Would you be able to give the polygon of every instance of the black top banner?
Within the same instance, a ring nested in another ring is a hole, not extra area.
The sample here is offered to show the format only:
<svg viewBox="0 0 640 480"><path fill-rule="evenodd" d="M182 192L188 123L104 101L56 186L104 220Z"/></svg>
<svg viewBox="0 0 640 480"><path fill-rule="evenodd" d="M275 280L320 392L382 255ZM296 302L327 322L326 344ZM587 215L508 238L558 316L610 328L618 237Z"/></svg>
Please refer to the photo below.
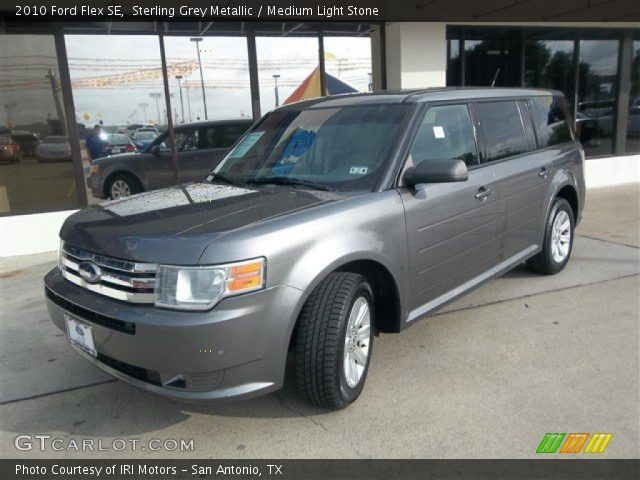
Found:
<svg viewBox="0 0 640 480"><path fill-rule="evenodd" d="M60 0L53 2L46 0L35 1L17 0L0 4L0 11L3 21L170 21L241 21L362 22L417 21L478 22L640 22L640 3L636 0L509 0L271 0L264 1L250 0L102 0Z"/></svg>

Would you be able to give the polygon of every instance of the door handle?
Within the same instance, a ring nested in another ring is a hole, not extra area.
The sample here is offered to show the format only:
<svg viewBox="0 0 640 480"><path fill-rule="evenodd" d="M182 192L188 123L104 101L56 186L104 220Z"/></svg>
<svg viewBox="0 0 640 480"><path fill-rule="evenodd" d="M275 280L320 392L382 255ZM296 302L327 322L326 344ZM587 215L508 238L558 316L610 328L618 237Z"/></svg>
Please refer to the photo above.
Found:
<svg viewBox="0 0 640 480"><path fill-rule="evenodd" d="M542 167L538 175L542 178L544 179L548 176L549 172L546 167Z"/></svg>
<svg viewBox="0 0 640 480"><path fill-rule="evenodd" d="M494 193L493 189L487 189L484 187L480 187L475 195L475 198L481 201L485 200Z"/></svg>

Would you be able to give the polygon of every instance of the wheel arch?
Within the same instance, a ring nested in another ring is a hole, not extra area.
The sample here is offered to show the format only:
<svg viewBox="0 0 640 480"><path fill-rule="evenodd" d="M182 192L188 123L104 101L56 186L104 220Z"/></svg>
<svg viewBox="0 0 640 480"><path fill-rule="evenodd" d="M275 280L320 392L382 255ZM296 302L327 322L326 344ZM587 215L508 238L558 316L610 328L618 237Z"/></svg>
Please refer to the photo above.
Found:
<svg viewBox="0 0 640 480"><path fill-rule="evenodd" d="M352 255L338 259L316 274L298 303L295 310L295 320L290 335L289 349L293 346L295 340L300 312L310 296L317 286L332 273L339 271L346 271L362 274L370 282L374 295L374 303L376 332L383 333L397 333L401 331L402 325L402 311L403 305L398 282L389 266L381 259L375 259L369 256L362 256Z"/></svg>

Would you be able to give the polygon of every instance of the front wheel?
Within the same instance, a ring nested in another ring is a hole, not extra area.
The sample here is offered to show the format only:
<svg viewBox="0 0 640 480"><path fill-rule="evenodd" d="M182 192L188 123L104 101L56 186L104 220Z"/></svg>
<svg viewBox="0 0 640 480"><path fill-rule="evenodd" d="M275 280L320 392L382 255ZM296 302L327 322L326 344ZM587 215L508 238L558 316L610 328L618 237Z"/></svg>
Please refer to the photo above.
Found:
<svg viewBox="0 0 640 480"><path fill-rule="evenodd" d="M107 189L107 192L110 199L117 199L127 197L141 192L142 190L137 180L129 175L123 174L117 174L110 179Z"/></svg>
<svg viewBox="0 0 640 480"><path fill-rule="evenodd" d="M372 289L364 276L349 272L333 272L311 294L303 308L298 321L295 343L295 355L294 366L297 388L311 403L324 408L339 409L344 408L354 401L362 392L369 366L372 351L374 316L374 306Z"/></svg>
<svg viewBox="0 0 640 480"><path fill-rule="evenodd" d="M536 255L527 261L528 267L535 272L549 275L554 274L562 270L568 262L571 254L573 243L575 222L572 208L568 202L562 198L557 198L552 207L546 223L542 250Z"/></svg>

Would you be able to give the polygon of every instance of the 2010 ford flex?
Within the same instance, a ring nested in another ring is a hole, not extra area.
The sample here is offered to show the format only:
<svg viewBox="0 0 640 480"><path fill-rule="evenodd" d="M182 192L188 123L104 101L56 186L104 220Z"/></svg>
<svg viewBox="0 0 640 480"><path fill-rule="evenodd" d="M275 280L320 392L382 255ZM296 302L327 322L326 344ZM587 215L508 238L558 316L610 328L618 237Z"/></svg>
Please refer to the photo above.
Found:
<svg viewBox="0 0 640 480"><path fill-rule="evenodd" d="M121 380L168 397L190 401L253 397L282 387L289 352L298 389L314 404L339 409L354 401L363 389L377 333L399 332L473 288L525 261L536 273L553 274L564 268L572 252L573 232L584 205L583 152L574 134L562 94L553 91L473 88L337 96L294 104L269 112L244 135L209 176L201 181L91 206L71 216L62 227L59 265L45 276L49 314L81 356Z"/></svg>

